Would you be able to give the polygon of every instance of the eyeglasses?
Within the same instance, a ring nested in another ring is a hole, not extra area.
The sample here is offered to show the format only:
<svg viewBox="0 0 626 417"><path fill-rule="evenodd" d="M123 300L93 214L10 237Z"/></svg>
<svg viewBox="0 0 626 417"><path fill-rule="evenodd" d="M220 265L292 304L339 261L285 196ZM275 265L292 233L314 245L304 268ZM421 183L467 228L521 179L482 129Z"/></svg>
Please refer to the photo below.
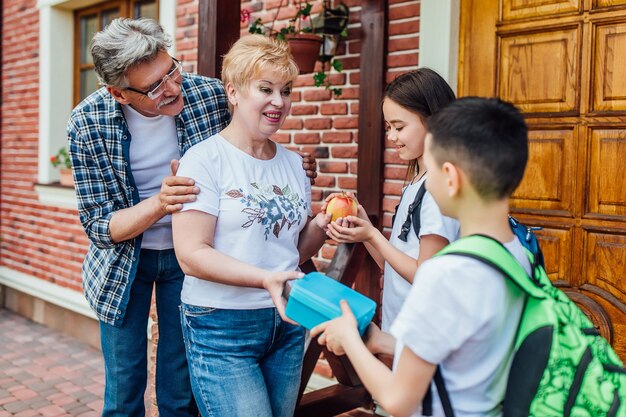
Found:
<svg viewBox="0 0 626 417"><path fill-rule="evenodd" d="M175 67L168 73L157 83L151 85L148 91L141 91L137 89L130 87L126 87L125 89L144 95L154 100L161 96L166 90L167 81L171 80L177 83L179 82L182 76L183 71L183 67L182 62L178 61L177 59L172 57Z"/></svg>

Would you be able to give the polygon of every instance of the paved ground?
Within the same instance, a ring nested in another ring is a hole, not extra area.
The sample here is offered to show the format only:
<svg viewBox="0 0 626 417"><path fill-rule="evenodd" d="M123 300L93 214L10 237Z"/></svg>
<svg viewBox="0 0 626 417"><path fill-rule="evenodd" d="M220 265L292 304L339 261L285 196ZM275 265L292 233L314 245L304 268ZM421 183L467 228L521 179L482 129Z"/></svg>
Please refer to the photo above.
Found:
<svg viewBox="0 0 626 417"><path fill-rule="evenodd" d="M99 416L102 408L102 400L104 376L102 359L99 351L66 336L23 318L4 309L0 309L0 417L14 416L25 417L41 416L45 417L68 416L84 417Z"/></svg>
<svg viewBox="0 0 626 417"><path fill-rule="evenodd" d="M104 386L103 363L100 351L69 337L31 321L4 309L0 308L0 417L18 416L23 417L55 417L60 416L83 417L96 417L101 415ZM316 389L328 385L329 381L314 374L308 389ZM344 417L371 416L370 413L356 410L342 415Z"/></svg>

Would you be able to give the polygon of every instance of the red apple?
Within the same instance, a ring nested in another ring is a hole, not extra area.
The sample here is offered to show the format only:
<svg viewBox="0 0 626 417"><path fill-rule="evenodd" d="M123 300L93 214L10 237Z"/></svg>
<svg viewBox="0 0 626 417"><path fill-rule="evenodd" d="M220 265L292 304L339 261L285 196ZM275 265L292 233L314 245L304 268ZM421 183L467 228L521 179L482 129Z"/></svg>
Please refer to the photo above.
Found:
<svg viewBox="0 0 626 417"><path fill-rule="evenodd" d="M342 194L331 199L328 204L326 208L326 212L332 215L331 221L335 221L339 218L344 218L351 215L356 217L357 213L357 204L355 200L343 193Z"/></svg>

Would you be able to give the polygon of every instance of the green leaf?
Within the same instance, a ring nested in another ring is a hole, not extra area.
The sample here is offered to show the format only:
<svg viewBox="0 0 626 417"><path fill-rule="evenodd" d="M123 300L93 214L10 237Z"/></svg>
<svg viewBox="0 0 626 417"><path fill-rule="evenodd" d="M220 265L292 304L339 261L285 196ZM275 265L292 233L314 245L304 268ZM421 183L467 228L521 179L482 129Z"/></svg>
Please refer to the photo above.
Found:
<svg viewBox="0 0 626 417"><path fill-rule="evenodd" d="M250 34L263 34L263 27L261 18L257 18L250 26L248 30Z"/></svg>
<svg viewBox="0 0 626 417"><path fill-rule="evenodd" d="M312 4L306 4L303 8L302 7L298 13L303 16L310 16L312 8Z"/></svg>
<svg viewBox="0 0 626 417"><path fill-rule="evenodd" d="M313 76L314 82L316 87L318 87L322 86L327 78L327 74L321 71L319 71L313 74Z"/></svg>
<svg viewBox="0 0 626 417"><path fill-rule="evenodd" d="M335 70L335 71L339 72L343 71L343 65L341 61L337 59L333 59L331 63L331 65Z"/></svg>

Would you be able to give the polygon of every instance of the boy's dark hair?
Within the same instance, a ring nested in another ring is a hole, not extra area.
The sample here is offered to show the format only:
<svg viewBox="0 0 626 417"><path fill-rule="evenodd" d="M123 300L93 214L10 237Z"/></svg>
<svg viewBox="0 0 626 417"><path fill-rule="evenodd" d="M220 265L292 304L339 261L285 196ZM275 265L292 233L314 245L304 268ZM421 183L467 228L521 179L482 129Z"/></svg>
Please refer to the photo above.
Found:
<svg viewBox="0 0 626 417"><path fill-rule="evenodd" d="M437 73L429 68L420 68L400 75L387 85L384 94L384 99L389 99L406 109L420 116L423 122L426 123L427 119L449 103L455 100L455 94L447 82ZM409 163L409 168L407 172L407 179L417 172L417 160L414 160Z"/></svg>
<svg viewBox="0 0 626 417"><path fill-rule="evenodd" d="M502 199L510 196L522 180L528 157L528 130L522 114L515 106L502 100L473 97L466 97L455 101L428 119L428 128L432 136L430 148L434 158L440 164L449 161L460 167L468 176L473 188L485 199Z"/></svg>

